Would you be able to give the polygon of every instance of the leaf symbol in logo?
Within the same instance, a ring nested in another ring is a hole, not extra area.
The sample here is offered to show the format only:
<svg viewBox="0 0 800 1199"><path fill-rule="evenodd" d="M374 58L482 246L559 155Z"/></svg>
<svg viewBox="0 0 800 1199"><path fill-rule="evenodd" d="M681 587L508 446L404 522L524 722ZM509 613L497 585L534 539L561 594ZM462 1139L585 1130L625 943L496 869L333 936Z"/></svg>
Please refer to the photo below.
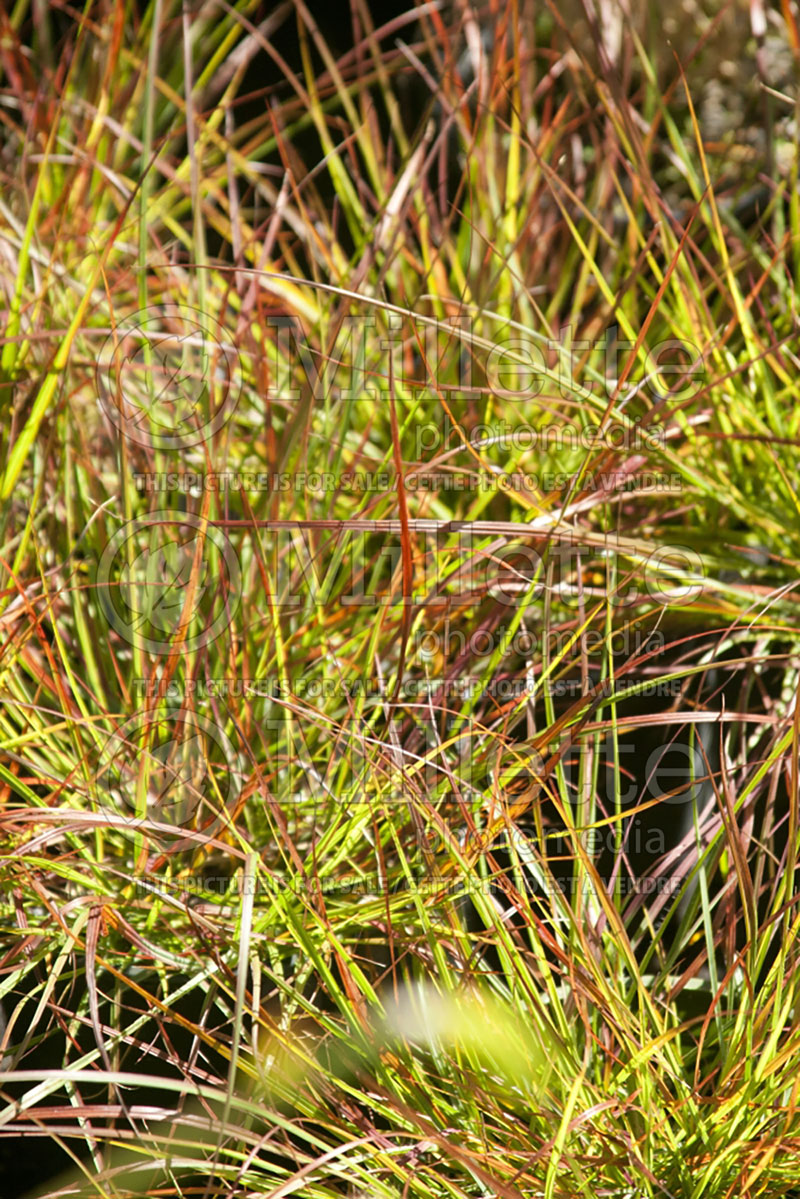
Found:
<svg viewBox="0 0 800 1199"><path fill-rule="evenodd" d="M201 787L208 773L205 740L198 732L187 738L169 740L151 750L149 756L150 765L148 795L148 808L157 809L160 817L182 825L190 818L203 798Z"/></svg>
<svg viewBox="0 0 800 1199"><path fill-rule="evenodd" d="M170 542L165 545L158 539L158 531L154 530L150 545L141 551L131 564L123 568L123 586L134 629L139 629L148 622L163 633L170 634L177 628L186 603L187 589L191 580L197 537L193 536L183 542ZM200 574L193 597L194 615L199 608L207 589L208 563L203 559L200 564Z"/></svg>
<svg viewBox="0 0 800 1199"><path fill-rule="evenodd" d="M189 431L192 427L192 419L207 389L202 383L207 369L206 356L203 350L198 351L191 343L197 332L193 330L182 338L177 339L168 334L152 347L158 358L158 374L159 390L154 393L150 408L151 419L163 428L178 433Z"/></svg>

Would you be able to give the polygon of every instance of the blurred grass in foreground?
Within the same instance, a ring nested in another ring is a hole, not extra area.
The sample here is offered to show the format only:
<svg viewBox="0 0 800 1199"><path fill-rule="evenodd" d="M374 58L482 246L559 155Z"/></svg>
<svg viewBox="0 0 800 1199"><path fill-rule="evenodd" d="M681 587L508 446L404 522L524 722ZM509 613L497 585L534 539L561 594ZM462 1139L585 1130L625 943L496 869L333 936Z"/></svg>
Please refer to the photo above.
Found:
<svg viewBox="0 0 800 1199"><path fill-rule="evenodd" d="M353 0L349 46L334 50L307 6L90 4L80 13L20 1L0 19L3 508L0 529L3 1097L6 1185L42 1187L35 1158L73 1167L39 1194L331 1196L788 1196L796 1182L798 1065L798 517L796 73L799 41L796 9L699 7L629 20L619 6L421 6L380 26L362 0ZM633 736L674 736L687 750L683 776L648 791ZM629 845L642 818L663 838L644 872Z"/></svg>

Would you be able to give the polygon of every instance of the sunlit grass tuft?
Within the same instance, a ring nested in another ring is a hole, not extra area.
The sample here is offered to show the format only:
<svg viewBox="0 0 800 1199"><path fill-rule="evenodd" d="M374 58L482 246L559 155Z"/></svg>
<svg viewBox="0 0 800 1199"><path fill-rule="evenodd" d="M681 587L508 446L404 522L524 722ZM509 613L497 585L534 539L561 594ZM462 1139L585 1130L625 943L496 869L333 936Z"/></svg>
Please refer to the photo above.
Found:
<svg viewBox="0 0 800 1199"><path fill-rule="evenodd" d="M353 0L349 51L306 4L191 9L168 0L73 14L22 1L0 22L3 502L0 536L0 819L3 828L2 1091L3 1194L344 1196L784 1196L792 1192L798 1143L797 650L796 163L785 120L756 106L723 146L708 136L710 83L740 14L692 8L684 31L618 11L604 33L592 8L420 6L385 22ZM768 19L791 64L779 78L761 52L757 74L782 112L793 104L797 33L787 5ZM48 1171L14 1159L24 1144L60 1146ZM756 160L779 172L749 218Z"/></svg>

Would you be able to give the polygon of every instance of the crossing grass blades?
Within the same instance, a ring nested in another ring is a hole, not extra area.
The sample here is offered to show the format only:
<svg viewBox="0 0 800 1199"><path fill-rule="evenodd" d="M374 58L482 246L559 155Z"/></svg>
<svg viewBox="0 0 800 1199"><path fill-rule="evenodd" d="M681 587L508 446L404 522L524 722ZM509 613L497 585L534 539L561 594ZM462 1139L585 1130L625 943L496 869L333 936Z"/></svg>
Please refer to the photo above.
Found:
<svg viewBox="0 0 800 1199"><path fill-rule="evenodd" d="M798 962L798 647L797 164L794 122L800 37L793 8L687 3L680 17L608 4L424 4L384 16L358 0L338 19L291 6L91 3L80 11L19 1L0 17L0 214L2 481L0 485L1 1189L3 1195L409 1197L784 1199L797 1184L800 1044ZM218 348L188 417L145 403L154 374L145 328L185 346L187 312ZM129 347L134 390L120 400L105 374Z"/></svg>

